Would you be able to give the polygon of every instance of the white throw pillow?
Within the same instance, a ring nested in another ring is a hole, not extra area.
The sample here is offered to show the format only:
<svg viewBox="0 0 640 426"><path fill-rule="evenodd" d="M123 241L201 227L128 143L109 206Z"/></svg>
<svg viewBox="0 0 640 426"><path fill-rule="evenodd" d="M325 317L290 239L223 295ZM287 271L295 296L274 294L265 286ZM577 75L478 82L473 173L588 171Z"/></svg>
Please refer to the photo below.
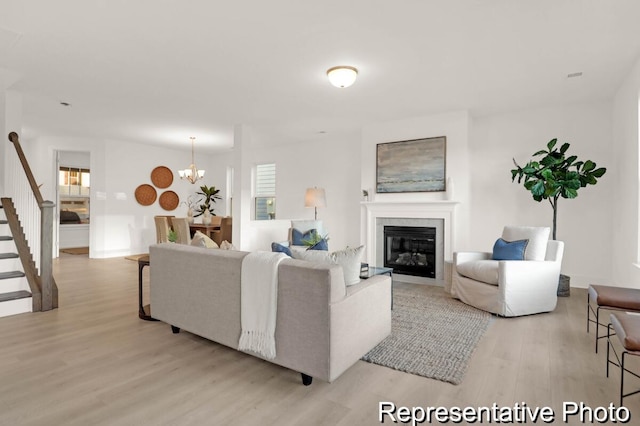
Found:
<svg viewBox="0 0 640 426"><path fill-rule="evenodd" d="M193 238L192 237L191 245L206 248L219 248L216 242L206 235L200 231L196 231Z"/></svg>
<svg viewBox="0 0 640 426"><path fill-rule="evenodd" d="M529 241L525 250L524 260L544 261L546 255L547 243L549 239L550 231L549 227L508 226L505 226L503 231L502 238L507 241L514 241L528 239Z"/></svg>
<svg viewBox="0 0 640 426"><path fill-rule="evenodd" d="M292 251L293 257L299 259L317 263L336 264L342 266L345 284L348 286L356 284L360 281L360 274L361 260L365 246L361 246L356 248L348 248L330 253L326 251L312 250L307 250L302 252Z"/></svg>
<svg viewBox="0 0 640 426"><path fill-rule="evenodd" d="M226 240L225 240L220 244L220 248L224 250L236 250L235 246L231 243Z"/></svg>

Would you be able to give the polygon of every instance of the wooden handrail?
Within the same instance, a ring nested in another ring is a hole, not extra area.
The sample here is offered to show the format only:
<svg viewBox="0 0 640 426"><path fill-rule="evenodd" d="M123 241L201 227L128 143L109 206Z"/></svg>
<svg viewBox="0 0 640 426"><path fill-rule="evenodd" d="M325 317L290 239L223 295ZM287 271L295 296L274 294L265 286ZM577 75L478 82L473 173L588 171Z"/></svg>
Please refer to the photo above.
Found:
<svg viewBox="0 0 640 426"><path fill-rule="evenodd" d="M9 140L13 143L20 161L25 172L28 181L39 207L42 209L43 203L44 201L39 188L36 182L30 167L27 161L24 153L20 144L18 134L15 132L10 132L8 136Z"/></svg>
<svg viewBox="0 0 640 426"><path fill-rule="evenodd" d="M13 219L12 234L21 236L23 241L18 243L19 255L32 290L33 304L33 310L47 311L58 307L58 289L52 273L53 233L53 211L55 204L50 201L44 201L42 195L20 144L18 135L15 131L8 134L9 140L13 143L40 212L40 233L39 237L40 249L39 258L40 264L38 276L33 259L33 255L19 223L18 216L11 201L11 209L13 209ZM3 205L6 199L2 199Z"/></svg>

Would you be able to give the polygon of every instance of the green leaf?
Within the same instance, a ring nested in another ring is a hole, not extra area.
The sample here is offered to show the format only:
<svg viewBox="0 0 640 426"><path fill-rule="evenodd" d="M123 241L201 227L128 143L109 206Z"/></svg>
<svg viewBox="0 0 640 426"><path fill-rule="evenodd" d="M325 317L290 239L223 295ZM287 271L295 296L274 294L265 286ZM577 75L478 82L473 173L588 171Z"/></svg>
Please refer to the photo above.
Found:
<svg viewBox="0 0 640 426"><path fill-rule="evenodd" d="M551 140L547 145L548 150L551 151L555 146L557 142L557 138L555 138Z"/></svg>
<svg viewBox="0 0 640 426"><path fill-rule="evenodd" d="M577 160L577 156L573 155L565 159L565 164L566 162L567 166L571 166L573 162Z"/></svg>
<svg viewBox="0 0 640 426"><path fill-rule="evenodd" d="M581 187L581 180L579 179L570 179L572 180L565 181L563 186L570 189L577 190Z"/></svg>
<svg viewBox="0 0 640 426"><path fill-rule="evenodd" d="M596 178L593 174L590 174L586 176L586 183L589 184L594 185L597 183L597 179ZM584 186L586 186L585 184Z"/></svg>
<svg viewBox="0 0 640 426"><path fill-rule="evenodd" d="M603 176L606 172L606 168L601 167L593 171L591 174L597 178L599 178Z"/></svg>
<svg viewBox="0 0 640 426"><path fill-rule="evenodd" d="M592 170L596 167L596 164L590 160L587 160L584 164L582 171L584 172L588 172Z"/></svg>
<svg viewBox="0 0 640 426"><path fill-rule="evenodd" d="M541 160L541 164L548 167L549 166L556 164L557 160L557 159L550 155L545 157Z"/></svg>
<svg viewBox="0 0 640 426"><path fill-rule="evenodd" d="M549 152L545 150L542 150L538 151L531 156L536 156L544 154L546 154Z"/></svg>
<svg viewBox="0 0 640 426"><path fill-rule="evenodd" d="M565 174L565 180L575 180L580 178L580 174L579 173L574 171L570 171Z"/></svg>
<svg viewBox="0 0 640 426"><path fill-rule="evenodd" d="M545 193L545 189L544 182L543 180L537 180L531 188L531 191L534 196L541 196Z"/></svg>
<svg viewBox="0 0 640 426"><path fill-rule="evenodd" d="M576 198L578 194L576 189L568 188L564 188L564 191L563 189L562 193L563 198L571 199Z"/></svg>
<svg viewBox="0 0 640 426"><path fill-rule="evenodd" d="M561 146L560 151L560 153L564 154L568 149L570 145L569 143L565 143Z"/></svg>
<svg viewBox="0 0 640 426"><path fill-rule="evenodd" d="M544 179L549 180L553 180L553 172L549 169L543 169L540 174Z"/></svg>

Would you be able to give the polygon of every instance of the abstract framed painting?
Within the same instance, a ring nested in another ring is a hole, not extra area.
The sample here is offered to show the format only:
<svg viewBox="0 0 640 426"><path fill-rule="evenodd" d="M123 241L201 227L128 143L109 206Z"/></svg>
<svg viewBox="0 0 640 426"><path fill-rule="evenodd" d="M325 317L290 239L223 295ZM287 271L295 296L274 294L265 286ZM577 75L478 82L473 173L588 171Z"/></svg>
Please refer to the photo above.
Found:
<svg viewBox="0 0 640 426"><path fill-rule="evenodd" d="M445 184L446 176L445 166L446 162L446 136L436 137L377 144L376 179L376 193L431 192L441 192L446 190Z"/></svg>

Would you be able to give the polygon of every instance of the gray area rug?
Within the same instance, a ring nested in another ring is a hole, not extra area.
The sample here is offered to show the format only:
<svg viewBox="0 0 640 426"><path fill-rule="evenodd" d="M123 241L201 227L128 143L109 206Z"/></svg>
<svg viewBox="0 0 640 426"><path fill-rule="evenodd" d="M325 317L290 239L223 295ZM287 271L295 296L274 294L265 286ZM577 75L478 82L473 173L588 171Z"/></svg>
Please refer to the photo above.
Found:
<svg viewBox="0 0 640 426"><path fill-rule="evenodd" d="M468 366L468 362L477 344L487 329L492 319L490 314L467 305L448 296L441 287L429 286L416 286L409 288L396 287L394 291L394 309L392 313L392 334L365 355L362 360L401 371L455 384L461 383Z"/></svg>

